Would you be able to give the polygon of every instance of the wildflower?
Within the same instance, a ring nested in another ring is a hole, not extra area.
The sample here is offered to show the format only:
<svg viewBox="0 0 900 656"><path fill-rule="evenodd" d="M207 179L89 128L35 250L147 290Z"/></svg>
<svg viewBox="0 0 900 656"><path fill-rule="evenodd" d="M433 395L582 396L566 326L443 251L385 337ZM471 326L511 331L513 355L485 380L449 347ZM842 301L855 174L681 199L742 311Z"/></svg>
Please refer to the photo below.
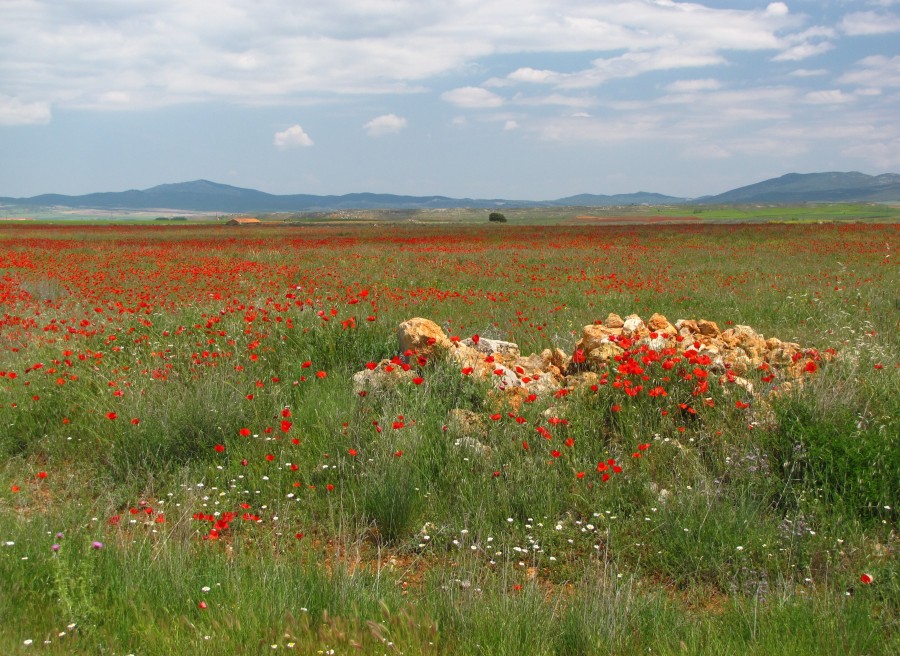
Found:
<svg viewBox="0 0 900 656"><path fill-rule="evenodd" d="M874 579L872 575L867 573L863 573L860 577L860 582L864 584L869 585L873 583Z"/></svg>
<svg viewBox="0 0 900 656"><path fill-rule="evenodd" d="M214 446L214 450L219 453L223 453L225 450L225 446L221 444L217 444Z"/></svg>
<svg viewBox="0 0 900 656"><path fill-rule="evenodd" d="M91 547L96 550L100 550L104 548L104 544L103 543L98 541L94 541L93 543L92 541Z"/></svg>
<svg viewBox="0 0 900 656"><path fill-rule="evenodd" d="M105 415L109 420L113 420L117 419L118 415L114 412L109 412Z"/></svg>

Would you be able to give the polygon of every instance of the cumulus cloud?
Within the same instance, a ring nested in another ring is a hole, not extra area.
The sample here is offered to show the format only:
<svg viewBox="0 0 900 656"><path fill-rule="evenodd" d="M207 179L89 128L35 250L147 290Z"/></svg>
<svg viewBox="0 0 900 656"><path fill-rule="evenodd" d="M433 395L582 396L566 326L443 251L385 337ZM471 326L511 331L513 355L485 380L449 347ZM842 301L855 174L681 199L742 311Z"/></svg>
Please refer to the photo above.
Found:
<svg viewBox="0 0 900 656"><path fill-rule="evenodd" d="M41 102L24 103L18 98L0 95L0 125L19 125L49 123L51 116L49 104Z"/></svg>
<svg viewBox="0 0 900 656"><path fill-rule="evenodd" d="M504 102L503 98L496 94L483 88L470 86L455 89L442 94L442 99L457 106L465 108L495 108L501 106Z"/></svg>
<svg viewBox="0 0 900 656"><path fill-rule="evenodd" d="M504 124L504 131L510 131L518 129L520 127L517 121L513 120L506 120Z"/></svg>
<svg viewBox="0 0 900 656"><path fill-rule="evenodd" d="M402 130L407 126L407 119L392 113L375 117L363 126L369 136L373 137L377 137L399 133Z"/></svg>
<svg viewBox="0 0 900 656"><path fill-rule="evenodd" d="M296 124L282 131L276 132L274 136L274 145L280 149L285 149L301 147L310 147L314 145L313 141L300 125Z"/></svg>

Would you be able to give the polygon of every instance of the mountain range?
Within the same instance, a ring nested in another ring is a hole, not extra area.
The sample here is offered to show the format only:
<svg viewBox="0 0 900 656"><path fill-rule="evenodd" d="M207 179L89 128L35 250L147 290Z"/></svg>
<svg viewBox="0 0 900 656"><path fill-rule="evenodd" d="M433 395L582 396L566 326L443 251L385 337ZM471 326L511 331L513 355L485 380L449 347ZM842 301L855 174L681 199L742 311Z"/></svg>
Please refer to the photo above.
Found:
<svg viewBox="0 0 900 656"><path fill-rule="evenodd" d="M591 207L633 205L712 204L790 204L814 202L881 202L900 201L900 175L891 173L873 176L857 172L792 173L711 196L690 199L645 192L611 195L583 194L545 201L456 198L441 196L414 196L368 193L323 196L304 194L278 195L201 180L159 185L148 189L97 193L76 196L45 194L27 198L0 197L0 204L24 207L58 207L121 210L176 210L229 213L319 211L358 209L393 209L543 207L578 206Z"/></svg>

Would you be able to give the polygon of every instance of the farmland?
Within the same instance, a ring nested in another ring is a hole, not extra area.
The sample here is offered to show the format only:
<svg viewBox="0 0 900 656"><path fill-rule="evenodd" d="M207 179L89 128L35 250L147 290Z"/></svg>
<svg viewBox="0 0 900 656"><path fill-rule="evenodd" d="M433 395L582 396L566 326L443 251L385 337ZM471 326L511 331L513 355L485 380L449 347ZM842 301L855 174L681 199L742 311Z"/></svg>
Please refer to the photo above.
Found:
<svg viewBox="0 0 900 656"><path fill-rule="evenodd" d="M808 212L788 223L578 225L315 225L235 229L198 225L0 225L0 556L0 650L4 653L382 653L817 653L896 653L900 648L900 568L897 563L900 477L900 310L897 223L825 222ZM398 347L397 326L414 316L432 319L450 339L514 341L523 355L558 348L573 357L585 326L602 323L611 314L715 321L723 331L741 326L798 346L788 368L750 367L739 384L685 344L660 357L634 339L621 343L615 360L593 363L589 383L517 400L443 353L408 353ZM411 370L410 377L376 391L355 389L354 374L386 367Z"/></svg>

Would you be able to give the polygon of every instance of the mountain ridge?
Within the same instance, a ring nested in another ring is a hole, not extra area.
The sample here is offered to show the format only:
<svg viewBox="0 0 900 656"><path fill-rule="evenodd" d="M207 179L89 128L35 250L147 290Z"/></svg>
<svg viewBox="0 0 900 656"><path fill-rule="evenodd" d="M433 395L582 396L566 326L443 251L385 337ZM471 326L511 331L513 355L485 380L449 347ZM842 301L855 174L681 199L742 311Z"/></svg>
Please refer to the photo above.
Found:
<svg viewBox="0 0 900 656"><path fill-rule="evenodd" d="M75 196L50 193L26 198L0 197L0 203L21 206L59 206L88 209L212 211L226 213L312 211L328 211L358 209L386 209L471 208L496 209L515 207L538 207L700 204L744 204L757 203L780 204L819 202L877 202L900 201L900 175L892 173L873 175L853 172L791 173L714 195L691 199L641 191L629 194L580 194L552 200L538 201L459 198L438 195L418 196L364 192L333 195L296 194L280 195L200 179L186 182L160 184L143 190L133 189L120 192L99 192Z"/></svg>

